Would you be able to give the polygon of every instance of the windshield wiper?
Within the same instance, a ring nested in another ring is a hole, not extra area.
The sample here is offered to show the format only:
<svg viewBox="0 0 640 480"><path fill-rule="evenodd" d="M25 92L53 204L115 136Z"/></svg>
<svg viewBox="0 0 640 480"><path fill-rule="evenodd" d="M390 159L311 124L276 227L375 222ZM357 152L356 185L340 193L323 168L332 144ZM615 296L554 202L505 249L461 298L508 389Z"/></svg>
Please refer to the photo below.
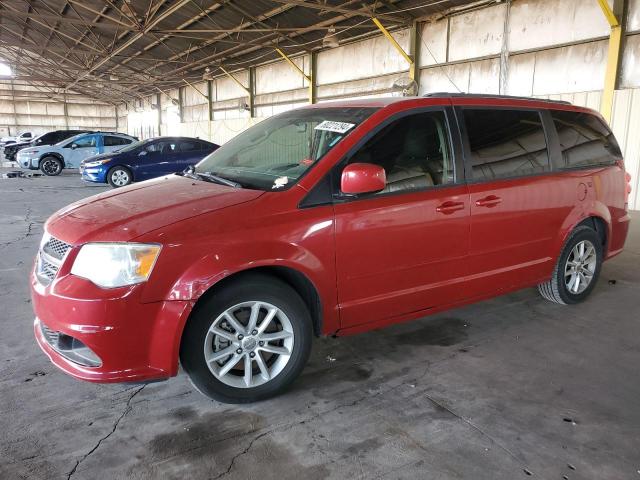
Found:
<svg viewBox="0 0 640 480"><path fill-rule="evenodd" d="M199 178L203 179L228 186L236 188L242 188L242 185L239 183L214 174L210 172L194 172Z"/></svg>
<svg viewBox="0 0 640 480"><path fill-rule="evenodd" d="M185 169L182 173L183 176L193 179L198 180L203 180L228 186L236 188L242 188L242 185L240 183L221 177L210 172L195 172L194 166L190 166Z"/></svg>

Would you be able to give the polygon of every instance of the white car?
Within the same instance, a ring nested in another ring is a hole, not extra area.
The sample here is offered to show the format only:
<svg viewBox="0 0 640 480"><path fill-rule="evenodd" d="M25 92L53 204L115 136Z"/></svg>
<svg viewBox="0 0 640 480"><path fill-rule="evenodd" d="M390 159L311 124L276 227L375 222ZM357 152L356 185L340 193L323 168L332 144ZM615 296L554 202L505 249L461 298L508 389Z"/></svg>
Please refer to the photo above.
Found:
<svg viewBox="0 0 640 480"><path fill-rule="evenodd" d="M0 138L0 145L5 146L3 145L14 143L30 142L33 138L33 132L23 132L16 136L9 136Z"/></svg>
<svg viewBox="0 0 640 480"><path fill-rule="evenodd" d="M115 151L138 140L136 138L125 134L106 132L94 132L80 134L62 141L54 145L31 147L20 150L17 155L17 161L20 167L35 170L40 169L45 175L52 176L59 175L64 168L70 168L77 169L82 161L87 158L96 155Z"/></svg>

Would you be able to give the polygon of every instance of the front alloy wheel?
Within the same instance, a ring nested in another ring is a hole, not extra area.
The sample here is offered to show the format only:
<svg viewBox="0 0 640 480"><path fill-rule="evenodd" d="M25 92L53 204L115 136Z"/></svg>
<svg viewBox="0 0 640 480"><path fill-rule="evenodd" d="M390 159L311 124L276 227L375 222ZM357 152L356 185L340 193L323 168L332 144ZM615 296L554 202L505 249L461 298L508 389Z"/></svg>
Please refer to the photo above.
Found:
<svg viewBox="0 0 640 480"><path fill-rule="evenodd" d="M62 163L59 159L55 157L50 156L43 159L40 164L40 168L43 173L48 176L55 176L59 175L62 171L63 167Z"/></svg>
<svg viewBox="0 0 640 480"><path fill-rule="evenodd" d="M180 361L195 387L205 395L225 403L246 403L265 399L281 393L288 387L302 370L310 353L312 332L311 319L306 305L297 292L287 284L274 277L261 274L241 274L200 301L189 318L182 337L180 351Z"/></svg>
<svg viewBox="0 0 640 480"><path fill-rule="evenodd" d="M122 187L128 185L132 182L132 176L131 172L127 169L123 167L113 167L108 173L108 182L111 186L115 188Z"/></svg>
<svg viewBox="0 0 640 480"><path fill-rule="evenodd" d="M255 301L251 301L236 305L224 311L212 324L205 338L204 347L204 355L209 369L216 378L227 385L238 388L249 388L261 385L276 377L285 367L290 359L294 344L294 337L292 324L284 312L272 304Z"/></svg>

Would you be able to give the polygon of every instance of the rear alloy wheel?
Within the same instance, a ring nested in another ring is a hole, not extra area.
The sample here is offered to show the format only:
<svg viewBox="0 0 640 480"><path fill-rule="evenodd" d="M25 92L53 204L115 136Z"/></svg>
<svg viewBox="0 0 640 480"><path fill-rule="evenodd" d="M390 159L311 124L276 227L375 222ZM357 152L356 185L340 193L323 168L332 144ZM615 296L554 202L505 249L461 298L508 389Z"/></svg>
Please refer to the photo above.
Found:
<svg viewBox="0 0 640 480"><path fill-rule="evenodd" d="M128 168L122 167L115 167L108 171L107 178L108 182L112 187L116 188L125 186L131 184L133 179L131 173Z"/></svg>
<svg viewBox="0 0 640 480"><path fill-rule="evenodd" d="M243 403L262 400L281 393L297 376L305 365L310 351L312 332L310 316L304 303L295 290L275 278L258 275L245 275L241 282L233 282L202 303L192 315L185 328L181 344L180 358L182 365L196 388L205 395L225 403Z"/></svg>
<svg viewBox="0 0 640 480"><path fill-rule="evenodd" d="M552 278L547 282L538 285L539 291L543 297L556 303L565 304L574 304L583 301L591 292L595 286L600 272L603 254L603 247L600 237L592 228L585 226L580 226L573 231L567 241L555 267Z"/></svg>
<svg viewBox="0 0 640 480"><path fill-rule="evenodd" d="M62 161L55 157L51 156L47 156L41 160L40 165L40 169L45 175L50 176L55 176L59 175L62 171L63 167Z"/></svg>

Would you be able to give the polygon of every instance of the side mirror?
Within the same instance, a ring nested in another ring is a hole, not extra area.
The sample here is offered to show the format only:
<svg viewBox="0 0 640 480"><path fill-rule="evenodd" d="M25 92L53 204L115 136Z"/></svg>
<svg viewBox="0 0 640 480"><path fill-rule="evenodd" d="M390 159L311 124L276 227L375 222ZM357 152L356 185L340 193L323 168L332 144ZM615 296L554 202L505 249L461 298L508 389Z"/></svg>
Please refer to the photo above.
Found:
<svg viewBox="0 0 640 480"><path fill-rule="evenodd" d="M368 163L354 163L346 166L342 172L341 179L341 191L346 194L358 194L378 192L384 189L386 185L386 174L384 169L380 166Z"/></svg>
<svg viewBox="0 0 640 480"><path fill-rule="evenodd" d="M137 154L139 155L137 156L141 157L147 155L147 151L145 150L143 150Z"/></svg>
<svg viewBox="0 0 640 480"><path fill-rule="evenodd" d="M71 149L77 149L78 147L79 146L75 143L74 142L71 146Z"/></svg>

